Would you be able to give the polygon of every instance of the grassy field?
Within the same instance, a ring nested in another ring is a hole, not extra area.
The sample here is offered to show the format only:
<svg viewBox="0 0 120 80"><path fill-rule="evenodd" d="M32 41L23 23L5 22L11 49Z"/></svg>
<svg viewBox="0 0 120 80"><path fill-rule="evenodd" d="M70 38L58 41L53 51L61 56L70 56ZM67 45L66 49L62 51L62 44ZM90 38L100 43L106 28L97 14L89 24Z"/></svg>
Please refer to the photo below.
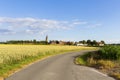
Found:
<svg viewBox="0 0 120 80"><path fill-rule="evenodd" d="M45 58L45 57L54 55L63 53L73 51L78 51L88 49L86 50L91 49L96 49L92 47L88 47L72 46L59 46L55 45L57 46L53 45L0 45L0 76L5 77L12 73L13 72L20 68L24 65L28 64L35 61L39 59Z"/></svg>
<svg viewBox="0 0 120 80"><path fill-rule="evenodd" d="M76 58L75 60L76 64L84 65L93 67L103 72L108 74L109 75L114 77L118 80L120 80L120 46L106 46L104 47L103 47L99 50L95 52L85 54Z"/></svg>

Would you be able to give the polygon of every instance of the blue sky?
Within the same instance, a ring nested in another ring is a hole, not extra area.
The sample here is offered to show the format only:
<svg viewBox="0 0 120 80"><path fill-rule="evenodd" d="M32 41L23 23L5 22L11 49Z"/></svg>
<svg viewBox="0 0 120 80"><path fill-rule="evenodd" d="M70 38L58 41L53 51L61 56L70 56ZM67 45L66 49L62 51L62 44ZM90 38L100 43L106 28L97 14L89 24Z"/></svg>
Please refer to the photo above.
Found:
<svg viewBox="0 0 120 80"><path fill-rule="evenodd" d="M120 35L119 37L120 31L120 0L0 0L0 41L13 40L31 40L35 39L40 40L44 40L45 36L48 35L50 40L58 40L75 41L91 39L92 40L96 40L101 41L99 40L104 40L108 43L119 43L120 41Z"/></svg>

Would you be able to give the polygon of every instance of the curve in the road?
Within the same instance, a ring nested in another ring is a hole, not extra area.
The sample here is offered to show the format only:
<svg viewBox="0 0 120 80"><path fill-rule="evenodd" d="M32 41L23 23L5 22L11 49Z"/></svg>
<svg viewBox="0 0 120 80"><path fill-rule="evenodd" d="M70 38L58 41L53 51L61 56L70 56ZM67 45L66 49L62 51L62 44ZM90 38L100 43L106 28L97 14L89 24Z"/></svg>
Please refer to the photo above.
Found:
<svg viewBox="0 0 120 80"><path fill-rule="evenodd" d="M112 78L107 76L107 75L101 73L92 68L87 67L83 66L75 65L73 61L75 56L83 54L89 51L81 51L79 52L73 52L65 54L58 55L53 57L50 57L46 59L33 64L33 65L30 66L16 73L5 79L6 80L116 80Z"/></svg>

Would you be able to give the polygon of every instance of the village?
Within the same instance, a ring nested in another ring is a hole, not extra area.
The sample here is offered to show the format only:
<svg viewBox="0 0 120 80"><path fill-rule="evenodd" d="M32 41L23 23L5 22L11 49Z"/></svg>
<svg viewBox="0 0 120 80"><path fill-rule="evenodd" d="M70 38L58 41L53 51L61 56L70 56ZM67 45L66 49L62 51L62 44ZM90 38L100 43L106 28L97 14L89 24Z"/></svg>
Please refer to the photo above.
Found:
<svg viewBox="0 0 120 80"><path fill-rule="evenodd" d="M89 40L74 41L70 41L58 40L49 40L47 35L45 38L45 40L41 40L37 41L36 39L30 40L11 40L4 42L0 42L0 44L30 44L43 45L67 45L80 46L93 46L98 47L96 46L100 47L98 46L104 46L105 44L105 42L103 40L99 41L93 40L87 39Z"/></svg>

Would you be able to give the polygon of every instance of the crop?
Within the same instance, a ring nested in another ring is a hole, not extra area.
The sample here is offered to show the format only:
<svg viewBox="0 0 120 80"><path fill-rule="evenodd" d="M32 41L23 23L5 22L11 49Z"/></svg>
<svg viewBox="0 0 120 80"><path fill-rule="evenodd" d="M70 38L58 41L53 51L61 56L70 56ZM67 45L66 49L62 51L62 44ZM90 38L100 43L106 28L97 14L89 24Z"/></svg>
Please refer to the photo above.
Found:
<svg viewBox="0 0 120 80"><path fill-rule="evenodd" d="M19 66L22 65L25 63L26 64L27 62L27 64L34 61L38 59L40 59L44 57L58 54L65 52L72 51L76 51L76 50L78 51L86 49L93 49L89 47L72 46L66 46L50 45L0 45L0 76L4 76L2 75L17 67L21 67Z"/></svg>
<svg viewBox="0 0 120 80"><path fill-rule="evenodd" d="M74 50L78 50L85 49L85 47L81 47L71 46L52 46L48 45L50 46L42 45L0 45L0 64L9 63L15 63L25 58L30 57L41 55L46 55L55 53L65 51ZM86 48L87 50L87 47Z"/></svg>

